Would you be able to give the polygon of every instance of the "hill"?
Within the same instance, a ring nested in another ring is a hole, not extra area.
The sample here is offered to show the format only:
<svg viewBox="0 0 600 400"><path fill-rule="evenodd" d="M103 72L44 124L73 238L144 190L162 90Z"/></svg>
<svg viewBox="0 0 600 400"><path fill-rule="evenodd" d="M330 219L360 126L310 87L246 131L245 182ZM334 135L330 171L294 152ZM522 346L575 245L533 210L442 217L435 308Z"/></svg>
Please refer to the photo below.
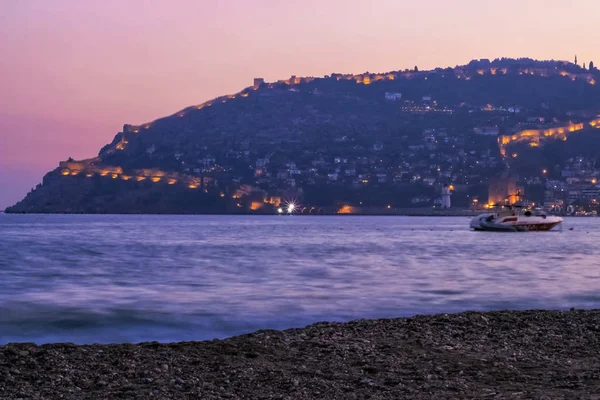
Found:
<svg viewBox="0 0 600 400"><path fill-rule="evenodd" d="M442 184L454 186L454 204L468 206L472 198L485 198L487 180L510 169L528 178L541 170L510 156L523 146L540 151L534 158L539 165L551 162L556 175L583 148L591 158L600 156L583 141L562 156L544 154L541 148L557 146L571 134L593 137L584 133L600 126L597 116L600 111L600 72L563 61L539 61L528 59L475 60L464 66L426 71L411 70L352 75L334 74L323 77L294 77L269 84L258 78L248 87L235 94L223 96L148 123L125 126L92 160L65 160L45 176L42 183L6 212L143 213L272 213L286 201L301 202L303 212L338 212L360 207L383 208L434 205Z"/></svg>

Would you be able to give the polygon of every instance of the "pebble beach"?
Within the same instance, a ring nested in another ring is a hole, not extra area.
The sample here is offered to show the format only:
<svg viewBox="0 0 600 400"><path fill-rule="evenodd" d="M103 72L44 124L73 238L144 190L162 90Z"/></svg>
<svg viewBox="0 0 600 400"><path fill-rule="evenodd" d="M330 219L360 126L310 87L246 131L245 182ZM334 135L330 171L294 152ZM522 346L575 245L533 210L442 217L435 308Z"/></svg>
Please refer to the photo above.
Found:
<svg viewBox="0 0 600 400"><path fill-rule="evenodd" d="M0 399L197 399L452 399L456 398L533 399L600 399L600 310L575 310L567 311L531 311L471 312L394 319L360 320L347 323L317 323L304 328L279 331L261 331L228 339L197 342L94 345L50 344L40 346L24 343L0 346Z"/></svg>

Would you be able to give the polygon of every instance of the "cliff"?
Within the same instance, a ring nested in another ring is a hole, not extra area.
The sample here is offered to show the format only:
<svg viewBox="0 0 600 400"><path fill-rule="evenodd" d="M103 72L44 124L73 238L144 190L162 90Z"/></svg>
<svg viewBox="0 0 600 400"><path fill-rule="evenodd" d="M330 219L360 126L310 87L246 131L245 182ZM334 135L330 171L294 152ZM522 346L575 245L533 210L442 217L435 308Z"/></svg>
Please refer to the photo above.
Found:
<svg viewBox="0 0 600 400"><path fill-rule="evenodd" d="M546 139L565 139L570 132L592 130L600 125L597 115L600 110L599 72L561 61L501 60L477 60L463 66L426 71L408 70L383 73L333 74L323 77L295 77L270 83L257 78L249 88L183 109L169 116L138 125L126 124L93 160L65 160L45 176L41 184L6 212L216 213L251 212L274 213L282 199L302 199L306 210L334 210L345 202L365 201L374 206L383 206L393 200L400 206L410 206L415 194L435 197L424 173L415 173L413 165L437 166L436 182L471 184L499 173L511 160L509 147L523 142L536 147ZM472 133L479 127L493 125L501 136L488 138ZM484 158L497 160L484 167L462 154L481 154ZM476 171L479 176L468 178L464 169ZM532 125L529 121L533 116L544 122ZM453 164L445 174L445 163Z"/></svg>

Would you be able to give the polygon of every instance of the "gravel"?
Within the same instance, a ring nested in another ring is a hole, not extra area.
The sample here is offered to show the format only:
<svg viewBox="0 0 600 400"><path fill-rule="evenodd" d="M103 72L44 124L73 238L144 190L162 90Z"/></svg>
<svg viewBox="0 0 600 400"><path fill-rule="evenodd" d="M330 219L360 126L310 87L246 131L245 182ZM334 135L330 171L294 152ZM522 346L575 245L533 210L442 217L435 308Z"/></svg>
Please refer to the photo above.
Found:
<svg viewBox="0 0 600 400"><path fill-rule="evenodd" d="M162 344L155 342L136 344L96 345L51 344L39 346L25 343L0 346L0 399L139 399L457 399L600 399L600 310L572 311L512 311L481 313L474 312L395 319L361 320L345 323L318 323L305 328L280 331L265 330L224 340Z"/></svg>

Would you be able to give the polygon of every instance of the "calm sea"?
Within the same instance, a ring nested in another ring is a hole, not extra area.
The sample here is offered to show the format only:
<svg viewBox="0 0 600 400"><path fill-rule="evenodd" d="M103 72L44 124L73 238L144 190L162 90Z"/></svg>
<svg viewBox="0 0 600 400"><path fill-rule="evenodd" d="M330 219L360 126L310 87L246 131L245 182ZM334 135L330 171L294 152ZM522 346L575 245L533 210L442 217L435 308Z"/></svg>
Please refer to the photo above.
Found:
<svg viewBox="0 0 600 400"><path fill-rule="evenodd" d="M94 343L197 340L221 338L265 328L283 329L325 320L332 321L476 310L551 308L556 309L600 307L600 218L567 218L562 232L514 233L471 232L466 217L407 217L193 216L0 215L0 343L16 341Z"/></svg>

